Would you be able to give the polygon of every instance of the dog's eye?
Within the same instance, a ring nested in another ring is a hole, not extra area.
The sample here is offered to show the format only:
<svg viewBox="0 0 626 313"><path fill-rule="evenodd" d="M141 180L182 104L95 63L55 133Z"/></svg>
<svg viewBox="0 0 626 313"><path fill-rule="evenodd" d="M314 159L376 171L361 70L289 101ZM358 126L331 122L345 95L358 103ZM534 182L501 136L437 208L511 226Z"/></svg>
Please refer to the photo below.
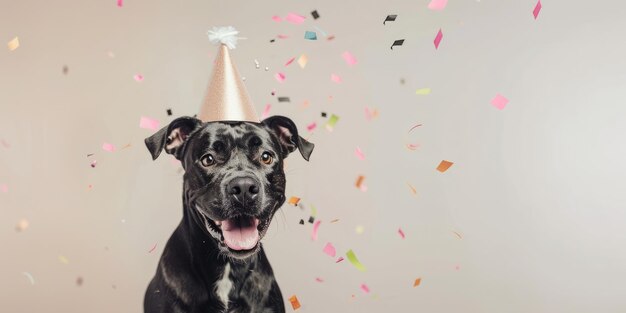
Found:
<svg viewBox="0 0 626 313"><path fill-rule="evenodd" d="M215 164L215 160L213 156L210 154L205 154L201 159L201 163L204 167L208 167L214 164Z"/></svg>
<svg viewBox="0 0 626 313"><path fill-rule="evenodd" d="M272 163L273 162L273 158L271 154L270 153L266 151L267 152L263 152L261 156L261 160L263 163L268 165Z"/></svg>

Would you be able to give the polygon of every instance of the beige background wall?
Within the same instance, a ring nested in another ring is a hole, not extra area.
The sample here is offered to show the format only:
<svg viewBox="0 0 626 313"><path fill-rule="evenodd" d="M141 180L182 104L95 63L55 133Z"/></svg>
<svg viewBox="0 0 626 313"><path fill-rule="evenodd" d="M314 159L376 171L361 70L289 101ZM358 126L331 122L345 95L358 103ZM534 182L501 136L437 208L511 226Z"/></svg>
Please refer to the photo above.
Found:
<svg viewBox="0 0 626 313"><path fill-rule="evenodd" d="M271 113L290 116L317 146L309 164L294 155L288 159L288 196L299 196L306 207L316 206L321 223L318 242L310 239L312 224L297 224L311 212L285 205L274 221L264 244L285 297L297 295L305 312L625 312L626 244L625 146L626 6L625 2L545 0L537 21L532 16L535 0L451 0L443 12L428 10L428 1L166 1L126 0L122 9L114 1L0 1L0 38L4 43L19 35L21 46L16 50L0 49L0 181L9 191L0 193L0 312L141 312L143 292L155 269L164 244L181 217L181 170L166 156L152 162L142 140L153 132L138 127L141 115L169 122L165 109L172 108L175 116L196 114L205 89L216 50L208 41L204 32L214 25L234 25L247 39L232 53L259 112L271 102ZM331 241L341 254L352 248L368 269L360 273L346 261L337 264L320 250ZM302 25L271 21L273 15L285 16L291 11L308 17ZM318 30L318 41L305 41L302 36L315 25L337 38L328 42ZM321 110L341 117L332 133L324 129ZM503 111L496 110L489 102L498 92L511 100ZM283 63L304 53L310 58L305 69ZM443 158L455 163L445 174L434 169ZM359 62L350 68L340 56L349 50ZM378 108L379 118L367 122L364 107ZM431 43L440 27L445 35L438 50ZM365 175L366 193L353 186L358 175ZM279 103L270 91L291 97L291 103ZM406 38L405 46L389 50L392 40ZM16 226L22 218L29 221L28 229L17 233ZM397 21L381 25L386 14L399 14ZM101 150L104 141L119 148L112 153ZM430 96L415 95L417 88L432 88ZM353 155L357 145L365 152L364 162ZM287 81L278 84L273 75L284 71ZM329 80L332 72L343 77L340 85ZM319 125L312 134L304 129L313 120ZM316 8L322 17L314 22L309 13ZM363 282L371 288L368 296L358 288ZM138 72L146 78L141 84L132 79ZM399 226L407 235L403 241L396 232ZM405 147L410 143L421 145L413 152ZM280 33L290 37L270 43ZM418 276L422 285L412 286ZM424 125L408 133L415 124Z"/></svg>

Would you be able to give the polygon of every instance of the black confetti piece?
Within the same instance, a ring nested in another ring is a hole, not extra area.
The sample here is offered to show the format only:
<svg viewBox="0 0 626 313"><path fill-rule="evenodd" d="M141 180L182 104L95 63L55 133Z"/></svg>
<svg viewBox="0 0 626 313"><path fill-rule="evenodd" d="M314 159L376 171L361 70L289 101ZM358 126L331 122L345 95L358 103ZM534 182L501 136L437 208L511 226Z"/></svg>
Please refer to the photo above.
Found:
<svg viewBox="0 0 626 313"><path fill-rule="evenodd" d="M290 102L290 98L288 97L278 97L278 101L281 102Z"/></svg>
<svg viewBox="0 0 626 313"><path fill-rule="evenodd" d="M310 215L308 222L312 224L313 222L314 224L315 218L316 217L311 216Z"/></svg>
<svg viewBox="0 0 626 313"><path fill-rule="evenodd" d="M168 116L172 116L172 110L171 109L167 109L166 111Z"/></svg>
<svg viewBox="0 0 626 313"><path fill-rule="evenodd" d="M392 51L393 49L393 47L396 46L402 46L405 40L403 39L399 39L401 40L395 40L391 47Z"/></svg>
<svg viewBox="0 0 626 313"><path fill-rule="evenodd" d="M383 24L386 25L385 23L388 21L392 21L392 22L396 20L397 16L398 15L387 15L386 19L384 20Z"/></svg>
<svg viewBox="0 0 626 313"><path fill-rule="evenodd" d="M311 14L314 19L318 19L320 16L318 12L316 11L318 10L315 10L311 12Z"/></svg>

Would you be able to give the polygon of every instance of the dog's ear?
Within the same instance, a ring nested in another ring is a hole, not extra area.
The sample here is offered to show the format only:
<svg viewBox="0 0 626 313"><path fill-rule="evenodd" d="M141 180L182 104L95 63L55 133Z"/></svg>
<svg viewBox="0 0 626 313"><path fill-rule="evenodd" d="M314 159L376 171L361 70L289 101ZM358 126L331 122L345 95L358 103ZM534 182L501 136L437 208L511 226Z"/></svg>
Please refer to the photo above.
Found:
<svg viewBox="0 0 626 313"><path fill-rule="evenodd" d="M269 128L270 132L276 135L283 151L283 158L286 158L289 153L293 152L297 147L304 159L308 161L311 154L314 148L314 144L306 140L299 136L297 128L294 122L289 118L282 116L272 116L262 121L262 124Z"/></svg>
<svg viewBox="0 0 626 313"><path fill-rule="evenodd" d="M190 133L201 125L202 121L193 117L181 117L172 121L169 125L164 127L153 135L145 139L145 143L152 156L153 160L157 159L163 149L169 154L174 155L179 161L181 157L180 150Z"/></svg>

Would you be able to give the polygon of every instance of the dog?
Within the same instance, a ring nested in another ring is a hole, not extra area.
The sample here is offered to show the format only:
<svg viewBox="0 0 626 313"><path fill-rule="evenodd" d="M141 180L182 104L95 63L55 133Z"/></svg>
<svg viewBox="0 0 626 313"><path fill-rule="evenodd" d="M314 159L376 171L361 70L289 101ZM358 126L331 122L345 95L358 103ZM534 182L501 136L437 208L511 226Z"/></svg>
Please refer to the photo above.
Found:
<svg viewBox="0 0 626 313"><path fill-rule="evenodd" d="M286 312L282 295L260 241L265 234L275 213L285 202L285 178L283 160L297 149L305 160L309 159L315 145L300 137L293 121L285 116L272 116L259 123L228 121L204 122L194 117L179 117L144 141L154 161L159 156L162 150L179 160L184 170L183 183L183 218L167 242L159 262L157 270L146 291L144 301L144 313L190 313L233 312L276 313Z"/></svg>

